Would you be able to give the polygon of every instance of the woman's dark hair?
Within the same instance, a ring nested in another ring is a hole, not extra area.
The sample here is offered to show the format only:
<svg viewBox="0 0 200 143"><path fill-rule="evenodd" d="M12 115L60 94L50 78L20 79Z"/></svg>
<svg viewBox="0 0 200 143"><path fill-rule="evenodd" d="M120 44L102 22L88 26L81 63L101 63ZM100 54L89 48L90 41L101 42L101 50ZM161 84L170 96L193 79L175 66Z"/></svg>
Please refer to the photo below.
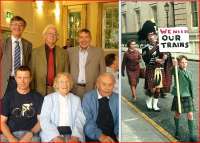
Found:
<svg viewBox="0 0 200 143"><path fill-rule="evenodd" d="M136 43L136 41L132 39L128 41L127 46L128 47L130 47L131 43L134 42Z"/></svg>
<svg viewBox="0 0 200 143"><path fill-rule="evenodd" d="M116 57L117 56L113 53L109 54L105 56L105 60L106 66L108 66L112 65Z"/></svg>

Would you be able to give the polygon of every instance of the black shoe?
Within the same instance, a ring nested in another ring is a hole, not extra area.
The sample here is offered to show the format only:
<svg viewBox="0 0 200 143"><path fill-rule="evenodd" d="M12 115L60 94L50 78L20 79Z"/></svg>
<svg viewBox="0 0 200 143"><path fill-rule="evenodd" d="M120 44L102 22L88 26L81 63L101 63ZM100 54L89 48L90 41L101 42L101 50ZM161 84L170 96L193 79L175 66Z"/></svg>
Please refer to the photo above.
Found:
<svg viewBox="0 0 200 143"><path fill-rule="evenodd" d="M178 140L182 139L181 138L179 133L177 131L175 134L175 138Z"/></svg>
<svg viewBox="0 0 200 143"><path fill-rule="evenodd" d="M190 138L190 142L197 142L197 140L198 142L197 137L193 136L191 137Z"/></svg>

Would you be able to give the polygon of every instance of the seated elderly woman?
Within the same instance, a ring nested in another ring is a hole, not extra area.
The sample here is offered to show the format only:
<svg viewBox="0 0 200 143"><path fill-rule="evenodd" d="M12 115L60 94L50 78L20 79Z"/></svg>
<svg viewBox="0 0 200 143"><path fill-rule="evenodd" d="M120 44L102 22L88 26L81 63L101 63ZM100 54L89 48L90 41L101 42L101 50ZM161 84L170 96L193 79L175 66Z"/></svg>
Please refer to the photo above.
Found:
<svg viewBox="0 0 200 143"><path fill-rule="evenodd" d="M85 117L82 110L80 98L69 92L73 88L73 83L71 75L67 73L60 73L55 77L54 86L56 92L50 94L45 97L44 100L40 116L41 132L41 138L43 142L47 142L51 141L53 142L57 142L74 141L72 142L80 141L84 141L83 127L85 123Z"/></svg>

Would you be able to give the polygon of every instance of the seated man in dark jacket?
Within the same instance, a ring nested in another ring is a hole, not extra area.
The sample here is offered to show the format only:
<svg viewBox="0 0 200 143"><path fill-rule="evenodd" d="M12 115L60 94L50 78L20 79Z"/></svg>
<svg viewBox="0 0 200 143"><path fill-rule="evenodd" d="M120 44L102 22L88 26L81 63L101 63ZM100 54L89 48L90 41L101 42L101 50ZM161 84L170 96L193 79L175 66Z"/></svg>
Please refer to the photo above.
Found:
<svg viewBox="0 0 200 143"><path fill-rule="evenodd" d="M118 94L117 94L113 92L112 93L115 82L115 79L111 73L103 73L98 77L96 87L97 85L97 89L87 93L85 95L82 102L83 110L84 113L86 118L86 123L84 127L84 132L86 136L86 141L90 141L111 142L115 142L118 140L119 120L119 105L118 100L119 102Z"/></svg>

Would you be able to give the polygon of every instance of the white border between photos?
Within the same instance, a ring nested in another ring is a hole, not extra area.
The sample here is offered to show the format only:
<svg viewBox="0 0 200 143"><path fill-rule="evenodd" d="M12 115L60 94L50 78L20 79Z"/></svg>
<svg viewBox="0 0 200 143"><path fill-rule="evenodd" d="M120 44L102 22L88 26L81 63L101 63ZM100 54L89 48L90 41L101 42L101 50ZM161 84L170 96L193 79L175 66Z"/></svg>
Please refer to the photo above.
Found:
<svg viewBox="0 0 200 143"><path fill-rule="evenodd" d="M118 31L119 37L118 35L119 39L119 41L118 39L119 43L118 53L119 57L119 64L118 62L119 66L119 142L121 142L121 95L122 97L121 92L121 60L122 62L121 57L121 1L117 2L119 3L118 10L119 10L118 14L119 12L119 18L118 22L119 26L118 24L119 30L118 29L119 33Z"/></svg>

